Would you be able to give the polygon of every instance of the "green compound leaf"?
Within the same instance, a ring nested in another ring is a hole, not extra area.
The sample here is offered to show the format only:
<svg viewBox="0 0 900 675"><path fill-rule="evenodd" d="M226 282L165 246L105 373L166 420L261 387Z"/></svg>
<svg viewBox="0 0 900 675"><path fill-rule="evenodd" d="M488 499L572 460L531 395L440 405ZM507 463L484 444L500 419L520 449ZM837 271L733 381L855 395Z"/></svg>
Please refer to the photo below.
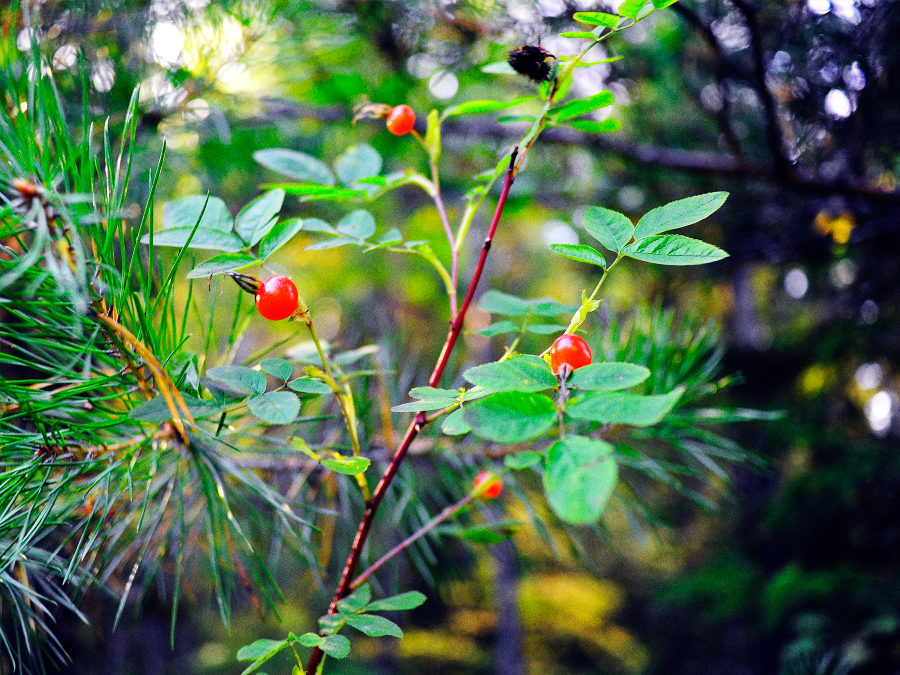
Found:
<svg viewBox="0 0 900 675"><path fill-rule="evenodd" d="M465 421L462 407L446 416L443 421L441 429L443 434L454 436L462 435L468 433L472 430L470 425Z"/></svg>
<svg viewBox="0 0 900 675"><path fill-rule="evenodd" d="M266 391L266 378L262 372L242 366L221 366L208 369L205 374L206 378L243 392L261 394Z"/></svg>
<svg viewBox="0 0 900 675"><path fill-rule="evenodd" d="M343 217L337 224L336 229L340 234L358 239L366 239L374 234L376 229L376 224L374 216L368 211L360 209L352 212Z"/></svg>
<svg viewBox="0 0 900 675"><path fill-rule="evenodd" d="M336 473L347 475L356 475L364 473L370 464L370 460L364 457L344 456L334 453L331 458L322 458L320 461L322 465Z"/></svg>
<svg viewBox="0 0 900 675"><path fill-rule="evenodd" d="M592 364L575 370L568 382L570 386L589 391L607 392L625 389L639 384L647 379L651 373L646 367L636 364L613 362L605 362Z"/></svg>
<svg viewBox="0 0 900 675"><path fill-rule="evenodd" d="M572 16L576 21L592 25L599 25L614 29L618 24L622 17L603 12L577 12Z"/></svg>
<svg viewBox="0 0 900 675"><path fill-rule="evenodd" d="M154 246L183 247L189 243L188 248L193 249L218 250L228 252L237 252L243 248L243 242L233 233L215 229L197 228L196 230L192 227L168 229L153 234L153 242ZM142 237L141 242L146 244L150 243L150 233Z"/></svg>
<svg viewBox="0 0 900 675"><path fill-rule="evenodd" d="M350 653L350 641L346 637L339 635L328 635L319 646L325 653L333 658L340 659L344 658Z"/></svg>
<svg viewBox="0 0 900 675"><path fill-rule="evenodd" d="M263 166L282 175L301 181L308 181L316 184L331 186L335 184L335 178L328 166L316 158L308 154L292 150L280 148L271 148L254 152L253 156L256 161Z"/></svg>
<svg viewBox="0 0 900 675"><path fill-rule="evenodd" d="M537 437L552 428L556 420L556 411L553 401L546 396L532 393L512 392L505 392L492 395L475 403L467 405L464 409L464 419L478 436L500 443L515 443Z"/></svg>
<svg viewBox="0 0 900 675"><path fill-rule="evenodd" d="M625 247L622 252L626 256L647 262L663 265L682 266L703 264L713 262L728 257L728 253L713 245L705 242L680 235L657 235L637 240Z"/></svg>
<svg viewBox="0 0 900 675"><path fill-rule="evenodd" d="M371 601L371 585L367 584L363 584L346 597L340 600L337 604L337 608L340 613L346 615L354 613L364 608Z"/></svg>
<svg viewBox="0 0 900 675"><path fill-rule="evenodd" d="M604 269L606 268L606 262L602 255L596 250L590 246L584 245L560 244L552 244L548 247L555 252L566 257L577 261L599 266Z"/></svg>
<svg viewBox="0 0 900 675"><path fill-rule="evenodd" d="M335 162L335 171L340 181L345 185L350 186L358 181L376 176L381 172L383 161L381 155L370 145L362 143L350 147L346 152L339 156Z"/></svg>
<svg viewBox="0 0 900 675"><path fill-rule="evenodd" d="M304 394L314 394L319 395L333 392L329 385L319 380L308 378L299 378L288 383L288 387L293 391Z"/></svg>
<svg viewBox="0 0 900 675"><path fill-rule="evenodd" d="M571 101L556 109L549 112L556 115L556 122L561 122L579 117L593 111L613 104L615 99L613 94L607 89L587 98Z"/></svg>
<svg viewBox="0 0 900 675"><path fill-rule="evenodd" d="M586 212L583 221L583 225L589 234L599 241L604 247L613 252L618 253L630 242L634 234L635 227L625 215L612 210L592 205Z"/></svg>
<svg viewBox="0 0 900 675"><path fill-rule="evenodd" d="M606 133L615 133L622 129L622 124L620 121L610 118L601 121L587 120L574 120L569 124L574 128L584 132L597 134Z"/></svg>
<svg viewBox="0 0 900 675"><path fill-rule="evenodd" d="M547 453L546 470L544 474L544 486L549 504L554 512L564 521L575 524L587 524L596 522L602 514L617 481L617 466L614 459L613 446L604 441L576 436L569 436L553 444Z"/></svg>
<svg viewBox="0 0 900 675"><path fill-rule="evenodd" d="M204 195L194 195L165 203L163 207L162 225L164 230L187 228L189 230L199 223L199 229L208 229L223 232L232 232L233 222L230 214L223 200L217 197L208 197Z"/></svg>
<svg viewBox="0 0 900 675"><path fill-rule="evenodd" d="M508 109L522 104L535 99L533 96L526 96L517 98L510 101L500 101L486 100L470 101L458 104L447 109L442 114L441 119L445 119L452 116L470 114L476 114Z"/></svg>
<svg viewBox="0 0 900 675"><path fill-rule="evenodd" d="M250 398L248 402L248 408L253 415L270 424L289 424L299 415L301 406L298 397L291 392L271 392Z"/></svg>
<svg viewBox="0 0 900 675"><path fill-rule="evenodd" d="M215 256L197 266L187 274L187 279L205 278L210 276L240 269L256 263L256 259L252 256L244 253L224 253Z"/></svg>
<svg viewBox="0 0 900 675"><path fill-rule="evenodd" d="M424 603L427 599L425 595L417 591L411 591L400 594L372 602L366 606L366 612L385 611L399 611L415 609Z"/></svg>
<svg viewBox="0 0 900 675"><path fill-rule="evenodd" d="M615 392L590 394L568 405L565 412L573 418L603 423L619 423L642 427L654 425L662 420L672 409L685 391L683 387L678 387L667 394L643 396L635 394Z"/></svg>
<svg viewBox="0 0 900 675"><path fill-rule="evenodd" d="M278 222L261 240L259 244L259 256L264 261L276 251L289 242L304 226L304 221L299 218L295 218Z"/></svg>
<svg viewBox="0 0 900 675"><path fill-rule="evenodd" d="M403 637L403 632L397 624L383 617L369 614L361 614L346 617L346 624L352 627L371 637L390 636L401 638Z"/></svg>
<svg viewBox="0 0 900 675"><path fill-rule="evenodd" d="M259 242L274 226L277 221L277 217L282 208L285 192L279 188L265 193L245 206L239 213L235 221L235 233L252 246Z"/></svg>
<svg viewBox="0 0 900 675"><path fill-rule="evenodd" d="M499 362L486 364L468 369L463 373L463 377L470 383L483 387L487 390L497 392L513 391L518 392L537 392L552 388L556 383L556 379L550 371L545 361L537 356L526 355Z"/></svg>
<svg viewBox="0 0 900 675"><path fill-rule="evenodd" d="M710 215L722 206L728 196L728 192L713 192L676 201L651 210L640 219L636 227L634 235L635 239L639 239L696 223Z"/></svg>
<svg viewBox="0 0 900 675"><path fill-rule="evenodd" d="M264 359L260 362L260 367L262 371L284 381L290 380L292 372L292 368L291 364L283 359L272 358Z"/></svg>

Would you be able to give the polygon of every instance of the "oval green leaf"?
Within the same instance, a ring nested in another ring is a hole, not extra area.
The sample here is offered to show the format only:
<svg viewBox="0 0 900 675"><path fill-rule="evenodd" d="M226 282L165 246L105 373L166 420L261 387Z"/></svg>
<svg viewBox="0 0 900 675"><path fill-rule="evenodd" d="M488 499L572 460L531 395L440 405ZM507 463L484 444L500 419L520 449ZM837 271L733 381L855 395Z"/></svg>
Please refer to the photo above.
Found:
<svg viewBox="0 0 900 675"><path fill-rule="evenodd" d="M349 186L358 181L375 176L381 172L383 161L381 155L370 145L363 143L349 147L346 152L339 156L335 162L335 172L340 181L345 185Z"/></svg>
<svg viewBox="0 0 900 675"><path fill-rule="evenodd" d="M343 217L337 224L336 228L339 233L351 238L362 239L366 239L374 234L376 229L376 224L374 216L370 212L360 209L352 212Z"/></svg>
<svg viewBox="0 0 900 675"><path fill-rule="evenodd" d="M262 372L244 366L221 366L208 369L205 374L206 378L243 392L261 394L266 391L266 378Z"/></svg>
<svg viewBox="0 0 900 675"><path fill-rule="evenodd" d="M615 391L632 387L646 380L650 375L650 370L641 365L636 364L613 362L604 362L589 365L575 370L568 381L570 386L589 391Z"/></svg>
<svg viewBox="0 0 900 675"><path fill-rule="evenodd" d="M258 261L252 256L245 253L225 253L216 256L198 265L186 275L188 279L205 278L210 276L240 269L256 263Z"/></svg>
<svg viewBox="0 0 900 675"><path fill-rule="evenodd" d="M281 210L285 194L284 190L277 188L264 194L247 204L238 214L235 220L235 233L252 246L259 242L274 226L277 221L277 217Z"/></svg>
<svg viewBox="0 0 900 675"><path fill-rule="evenodd" d="M256 161L263 166L282 175L298 180L330 186L335 184L335 178L328 166L313 156L294 150L279 148L271 148L254 152L253 156Z"/></svg>
<svg viewBox="0 0 900 675"><path fill-rule="evenodd" d="M569 124L575 129L589 133L593 133L597 134L604 133L613 133L621 130L622 126L621 121L609 118L601 121L587 120L574 120Z"/></svg>
<svg viewBox="0 0 900 675"><path fill-rule="evenodd" d="M415 609L424 603L427 599L425 595L417 591L410 591L405 593L400 594L372 602L367 605L366 609L371 612L378 611L399 611Z"/></svg>
<svg viewBox="0 0 900 675"><path fill-rule="evenodd" d="M262 420L270 424L289 424L300 414L300 402L295 394L288 392L280 391L278 392L271 392L250 398L248 402L248 407L251 413Z"/></svg>
<svg viewBox="0 0 900 675"><path fill-rule="evenodd" d="M631 241L634 233L634 226L628 217L618 212L603 207L593 206L587 210L583 219L583 225L589 234L599 241L604 247L613 252L618 253Z"/></svg>
<svg viewBox="0 0 900 675"><path fill-rule="evenodd" d="M705 264L728 257L728 253L713 245L705 242L680 235L657 235L640 239L625 247L622 252L626 256L647 262L663 265L679 266Z"/></svg>
<svg viewBox="0 0 900 675"><path fill-rule="evenodd" d="M606 269L606 262L602 255L592 247L586 245L560 244L552 244L548 247L555 252L566 257L577 261L599 266L599 267Z"/></svg>
<svg viewBox="0 0 900 675"><path fill-rule="evenodd" d="M397 624L383 617L369 614L359 614L346 617L346 623L350 626L358 630L371 637L390 636L401 638L403 637L403 632Z"/></svg>
<svg viewBox="0 0 900 675"><path fill-rule="evenodd" d="M490 363L468 369L463 374L464 379L473 384L495 392L538 392L551 388L556 385L556 379L551 372L545 361L539 357L530 355L525 355L512 358L505 361Z"/></svg>
<svg viewBox="0 0 900 675"><path fill-rule="evenodd" d="M300 217L279 222L269 231L263 236L259 243L259 257L264 261L276 251L289 242L304 226L304 222Z"/></svg>
<svg viewBox="0 0 900 675"><path fill-rule="evenodd" d="M600 517L614 489L618 475L612 446L605 441L575 436L569 436L553 444L547 454L546 468L543 481L548 502L554 512L564 521L575 524L587 524L596 522Z"/></svg>
<svg viewBox="0 0 900 675"><path fill-rule="evenodd" d="M163 207L162 225L164 230L187 228L191 229L199 223L199 228L215 230L223 232L231 232L233 225L231 216L223 200L217 197L208 197L204 195L193 195L165 203Z"/></svg>
<svg viewBox="0 0 900 675"><path fill-rule="evenodd" d="M639 239L692 224L704 219L720 208L728 196L728 192L714 192L675 201L656 208L650 211L641 218L636 227L634 237Z"/></svg>
<svg viewBox="0 0 900 675"><path fill-rule="evenodd" d="M565 412L573 418L603 423L619 423L642 427L650 426L658 423L670 412L684 392L684 388L679 387L664 395L652 395L644 396L636 394L615 392L590 394L568 405Z"/></svg>
<svg viewBox="0 0 900 675"><path fill-rule="evenodd" d="M218 250L228 252L237 252L243 248L243 242L235 235L230 232L214 229L185 227L160 231L153 234L153 244L157 246L182 247L186 246L191 249ZM151 235L147 234L142 237L142 243L149 244Z"/></svg>
<svg viewBox="0 0 900 675"><path fill-rule="evenodd" d="M590 97L569 102L558 108L549 112L556 115L556 122L560 122L576 118L596 110L613 104L615 99L613 93L607 90L604 90Z"/></svg>
<svg viewBox="0 0 900 675"><path fill-rule="evenodd" d="M537 437L552 428L556 420L556 411L553 401L546 396L532 393L512 392L505 392L492 395L464 407L464 419L478 436L500 443L514 443Z"/></svg>

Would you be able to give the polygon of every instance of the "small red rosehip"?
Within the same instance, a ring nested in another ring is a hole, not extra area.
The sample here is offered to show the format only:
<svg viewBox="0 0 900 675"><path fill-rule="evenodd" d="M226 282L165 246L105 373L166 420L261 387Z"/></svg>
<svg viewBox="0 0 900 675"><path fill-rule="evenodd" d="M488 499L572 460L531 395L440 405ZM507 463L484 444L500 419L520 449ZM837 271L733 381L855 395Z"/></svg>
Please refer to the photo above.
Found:
<svg viewBox="0 0 900 675"><path fill-rule="evenodd" d="M294 283L289 277L282 275L272 275L260 284L255 296L257 309L264 318L271 320L281 320L289 317L298 309L299 303L298 291Z"/></svg>
<svg viewBox="0 0 900 675"><path fill-rule="evenodd" d="M573 370L589 365L592 360L592 353L584 339L579 336L571 334L564 334L555 340L549 351L551 369L556 375L562 365L566 364Z"/></svg>
<svg viewBox="0 0 900 675"><path fill-rule="evenodd" d="M485 500L492 500L497 498L501 493L503 489L503 485L502 480L490 471L485 470L480 472L473 480L473 490L483 489L479 496ZM481 487L487 482L486 487Z"/></svg>
<svg viewBox="0 0 900 675"><path fill-rule="evenodd" d="M415 114L412 108L404 103L393 108L388 115L386 121L386 125L389 132L395 135L403 135L408 133L413 130L415 119Z"/></svg>

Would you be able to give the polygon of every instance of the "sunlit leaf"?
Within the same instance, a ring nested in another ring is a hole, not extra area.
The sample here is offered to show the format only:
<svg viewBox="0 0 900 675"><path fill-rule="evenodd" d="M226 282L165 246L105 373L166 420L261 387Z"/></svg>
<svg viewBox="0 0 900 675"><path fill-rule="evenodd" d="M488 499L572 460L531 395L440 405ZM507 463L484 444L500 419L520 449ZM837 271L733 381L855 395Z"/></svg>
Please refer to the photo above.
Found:
<svg viewBox="0 0 900 675"><path fill-rule="evenodd" d="M364 457L346 456L342 456L337 453L333 453L332 457L327 458L323 456L320 463L327 468L337 473L345 475L355 475L364 473L370 464L370 460Z"/></svg>
<svg viewBox="0 0 900 675"><path fill-rule="evenodd" d="M598 134L603 133L613 133L619 131L622 127L621 121L610 118L601 121L587 120L574 120L570 122L570 126L581 131Z"/></svg>
<svg viewBox="0 0 900 675"><path fill-rule="evenodd" d="M576 118L596 110L613 104L615 99L613 94L607 89L587 98L571 101L549 112L556 115L556 121L560 122Z"/></svg>
<svg viewBox="0 0 900 675"><path fill-rule="evenodd" d="M371 601L371 586L367 583L360 586L349 595L341 599L337 604L338 611L343 614L351 614L364 608Z"/></svg>
<svg viewBox="0 0 900 675"><path fill-rule="evenodd" d="M576 12L573 16L573 20L591 25L599 25L611 28L615 28L622 17L604 12Z"/></svg>

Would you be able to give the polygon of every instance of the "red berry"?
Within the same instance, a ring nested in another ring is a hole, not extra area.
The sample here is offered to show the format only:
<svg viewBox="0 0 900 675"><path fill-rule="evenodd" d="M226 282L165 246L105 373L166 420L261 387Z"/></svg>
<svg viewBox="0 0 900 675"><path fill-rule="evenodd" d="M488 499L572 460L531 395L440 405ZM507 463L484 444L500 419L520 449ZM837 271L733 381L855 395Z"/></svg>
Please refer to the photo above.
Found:
<svg viewBox="0 0 900 675"><path fill-rule="evenodd" d="M261 283L255 297L257 309L264 318L271 320L280 320L290 317L297 309L299 305L298 292L296 286L289 277L281 275L273 275Z"/></svg>
<svg viewBox="0 0 900 675"><path fill-rule="evenodd" d="M592 359L591 351L584 339L576 335L570 334L564 334L555 340L549 351L551 369L554 373L558 373L561 366L567 363L572 370L591 364Z"/></svg>
<svg viewBox="0 0 900 675"><path fill-rule="evenodd" d="M500 478L495 476L492 472L486 470L480 472L475 478L473 482L473 490L479 490L487 480L487 485L480 494L481 499L492 500L497 498L501 493L503 489L503 484Z"/></svg>
<svg viewBox="0 0 900 675"><path fill-rule="evenodd" d="M415 119L415 114L412 108L408 105L402 104L393 108L387 117L386 124L388 131L395 135L403 135L408 133L413 130Z"/></svg>

